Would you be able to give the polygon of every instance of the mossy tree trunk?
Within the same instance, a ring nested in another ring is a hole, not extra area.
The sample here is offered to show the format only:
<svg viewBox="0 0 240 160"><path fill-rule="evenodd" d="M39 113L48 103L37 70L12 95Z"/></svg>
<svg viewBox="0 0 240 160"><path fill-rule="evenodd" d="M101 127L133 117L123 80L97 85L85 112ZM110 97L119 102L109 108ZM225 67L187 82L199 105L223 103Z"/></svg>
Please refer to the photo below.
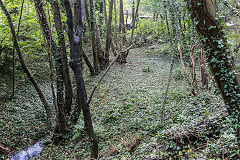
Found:
<svg viewBox="0 0 240 160"><path fill-rule="evenodd" d="M90 25L91 39L92 48L93 60L93 64L95 71L95 73L99 73L99 63L97 55L96 42L95 33L96 35L95 30L95 24L96 26L94 19L95 15L94 14L94 7L93 0L89 0L90 8L89 21L90 19L89 23L90 21L89 27Z"/></svg>
<svg viewBox="0 0 240 160"><path fill-rule="evenodd" d="M64 103L64 85L62 65L62 59L60 53L56 44L52 37L51 33L50 32L50 28L47 21L46 15L43 8L43 4L41 0L34 0L35 4L36 11L39 18L40 25L42 29L43 35L47 42L50 46L48 47L51 49L51 53L53 53L54 57L55 65L57 76L57 116L58 122L56 128L56 132L63 134L65 133L68 128L68 124L65 116Z"/></svg>
<svg viewBox="0 0 240 160"><path fill-rule="evenodd" d="M240 132L239 128L240 112L239 108L240 102L240 89L238 77L236 74L234 61L229 48L227 44L225 36L220 25L216 19L216 5L213 1L209 0L186 0L188 8L191 13L191 18L196 25L197 32L198 32L201 38L209 65L210 69L221 92L224 101L229 113L229 118L238 138L238 144L240 147Z"/></svg>
<svg viewBox="0 0 240 160"><path fill-rule="evenodd" d="M63 30L61 19L60 11L58 3L56 0L50 0L54 16L55 27L57 32L58 38L59 51L61 58L62 62L62 66L63 78L65 89L65 112L69 115L71 111L72 105L73 93L72 89L72 85L70 77L70 73L69 71L67 54L65 44L65 39L64 35Z"/></svg>
<svg viewBox="0 0 240 160"><path fill-rule="evenodd" d="M103 3L104 13L105 27L107 27L107 22L108 24L107 19L108 19L107 16L106 4L106 0L103 0Z"/></svg>

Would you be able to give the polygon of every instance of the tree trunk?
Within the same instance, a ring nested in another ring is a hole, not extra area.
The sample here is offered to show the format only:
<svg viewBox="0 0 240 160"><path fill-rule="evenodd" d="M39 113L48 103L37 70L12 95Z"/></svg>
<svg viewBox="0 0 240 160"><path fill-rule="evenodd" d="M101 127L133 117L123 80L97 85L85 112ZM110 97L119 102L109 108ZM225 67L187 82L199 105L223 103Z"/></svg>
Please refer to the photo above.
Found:
<svg viewBox="0 0 240 160"><path fill-rule="evenodd" d="M192 84L194 95L197 96L199 95L198 87L198 83L196 75L196 71L195 67L196 68L195 62L194 51L195 45L194 43L190 45L190 50L191 48L190 55L190 59L189 57L190 62L189 66L192 79Z"/></svg>
<svg viewBox="0 0 240 160"><path fill-rule="evenodd" d="M123 4L123 0L120 0L120 25L119 23L120 27L120 31L122 34L122 40L124 46L126 42L126 32L124 22L124 15Z"/></svg>
<svg viewBox="0 0 240 160"><path fill-rule="evenodd" d="M98 66L99 66L101 70L102 69L104 68L104 51L101 46L100 39L100 32L98 27L96 23L96 19L94 16L93 19L94 23L95 27L94 25L95 30L93 31L96 33L91 32L91 38L93 38L92 36L96 35L95 36L94 38L95 42L95 43L92 42L92 45L95 44L96 47L95 48L97 58ZM86 17L88 24L90 32L92 30L91 27L91 22L89 16L87 4L87 1L85 1L85 9Z"/></svg>
<svg viewBox="0 0 240 160"><path fill-rule="evenodd" d="M109 17L107 26L107 30L106 43L105 56L104 54L105 62L105 67L106 65L106 68L109 63L109 53L112 41L112 18L113 4L113 0L111 0L109 6Z"/></svg>
<svg viewBox="0 0 240 160"><path fill-rule="evenodd" d="M92 123L90 110L89 106L87 102L87 95L83 78L82 73L82 69L80 64L80 60L78 55L79 49L79 45L82 37L81 36L83 29L83 19L84 15L82 13L81 15L79 19L78 18L79 22L76 31L74 35L73 24L72 11L71 9L69 0L64 0L65 7L67 15L67 19L68 27L69 30L68 33L70 44L70 59L71 57L70 66L74 73L75 80L77 85L78 90L77 88L78 95L80 95L80 101L79 103L81 104L83 113L85 126L87 130L87 133L92 144L92 157L94 158L98 158L98 144L97 139L95 136ZM81 13L83 7L84 9L84 0L78 0L77 2L79 13Z"/></svg>
<svg viewBox="0 0 240 160"><path fill-rule="evenodd" d="M2 1L3 0L0 0L0 6L4 12L8 20L8 22L10 26L11 31L13 39L14 46L18 55L20 62L24 71L28 77L35 88L45 108L48 119L50 120L51 117L52 116L50 108L46 99L33 76L32 76L25 63L21 52L19 46L17 39L17 38L13 24L11 17L11 16L4 5ZM48 122L50 125L50 121Z"/></svg>
<svg viewBox="0 0 240 160"><path fill-rule="evenodd" d="M103 0L104 14L105 26L107 29L107 22L108 24L107 19L108 19L107 16L106 4L106 0Z"/></svg>
<svg viewBox="0 0 240 160"><path fill-rule="evenodd" d="M118 30L116 25L115 26L115 39L116 49L118 50L119 49L118 42L118 37L117 33L118 35ZM117 13L116 4L116 0L114 2L114 9L115 13L114 18L115 24L118 24L117 23Z"/></svg>
<svg viewBox="0 0 240 160"><path fill-rule="evenodd" d="M50 46L48 47L51 49L51 53L53 53L55 62L55 66L57 75L57 106L58 110L57 115L58 123L56 127L56 132L63 133L61 134L65 133L68 127L67 121L65 116L64 105L64 95L63 90L64 92L64 87L63 82L64 82L63 78L62 63L62 59L58 49L55 42L54 41L50 32L50 28L47 21L46 15L44 11L42 1L40 0L34 0L35 4L36 11L39 18L40 25L42 29L43 35L47 42Z"/></svg>
<svg viewBox="0 0 240 160"><path fill-rule="evenodd" d="M140 1L141 0L138 0L137 3L137 7L134 15L132 25L133 25L132 28L131 39L132 41L133 37L135 26L136 21L138 16L138 12Z"/></svg>
<svg viewBox="0 0 240 160"><path fill-rule="evenodd" d="M54 68L51 50L51 46L47 44L46 39L44 39L44 43L45 47L48 52L48 59L50 71L49 76L50 80L50 84L51 88L53 101L53 105L55 109L55 113L56 112L58 111L56 101L56 96L54 88ZM48 16L49 16L48 18L50 26L51 28L51 23L50 10L48 5ZM50 33L51 35L51 31L50 29Z"/></svg>
<svg viewBox="0 0 240 160"><path fill-rule="evenodd" d="M15 95L16 81L16 77L15 72L16 74L16 68L15 55L15 51L13 48L12 66L13 68L12 83L12 97L16 96ZM23 0L22 3L21 8L20 15L18 23L17 35L16 36L18 40L18 34L19 36L21 22L23 10L24 2L26 0Z"/></svg>
<svg viewBox="0 0 240 160"><path fill-rule="evenodd" d="M91 37L92 49L93 57L93 61L95 72L96 73L100 72L99 71L99 66L97 54L96 50L96 46L95 43L96 45L95 34L95 26L94 15L95 17L94 13L94 9L93 0L89 0L90 8L90 25L91 29L90 27Z"/></svg>
<svg viewBox="0 0 240 160"><path fill-rule="evenodd" d="M93 66L92 67L91 63L88 58L84 51L82 49L82 55L85 62L89 69L92 76L96 75L95 74L95 72Z"/></svg>
<svg viewBox="0 0 240 160"><path fill-rule="evenodd" d="M190 11L192 20L197 22L196 28L201 38L210 68L214 76L216 82L219 88L224 101L229 113L229 118L237 135L239 148L240 146L240 129L239 125L240 121L239 115L240 107L239 109L240 101L240 87L238 77L235 73L235 66L234 61L229 49L221 27L216 19L216 7L214 3L210 0L185 0Z"/></svg>
<svg viewBox="0 0 240 160"><path fill-rule="evenodd" d="M54 15L54 19L56 31L57 31L59 48L59 52L61 56L62 62L63 80L64 80L65 88L65 110L68 115L70 114L72 106L72 101L73 97L72 86L68 64L67 54L65 44L65 40L61 19L63 18L61 18L59 6L57 1L53 0L50 1Z"/></svg>
<svg viewBox="0 0 240 160"><path fill-rule="evenodd" d="M101 1L98 1L99 7L99 19L100 33L103 34L104 32L103 28L104 26L104 5L103 1L99 0Z"/></svg>
<svg viewBox="0 0 240 160"><path fill-rule="evenodd" d="M56 97L54 87L54 72L53 63L51 50L47 44L46 40L44 38L44 42L45 48L48 52L48 59L49 67L50 71L49 76L51 89L53 101L52 102L54 107L57 113Z"/></svg>
<svg viewBox="0 0 240 160"><path fill-rule="evenodd" d="M132 23L131 23L133 26L133 22L135 15L135 0L133 0L132 5L132 15L131 20L132 18ZM132 26L131 25L131 27L132 27Z"/></svg>

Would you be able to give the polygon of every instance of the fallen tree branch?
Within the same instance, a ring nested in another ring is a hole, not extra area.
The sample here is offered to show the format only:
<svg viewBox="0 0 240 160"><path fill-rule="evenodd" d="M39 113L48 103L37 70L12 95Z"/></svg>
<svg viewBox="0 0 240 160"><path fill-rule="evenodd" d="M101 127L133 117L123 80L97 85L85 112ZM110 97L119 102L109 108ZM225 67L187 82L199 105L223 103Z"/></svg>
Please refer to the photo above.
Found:
<svg viewBox="0 0 240 160"><path fill-rule="evenodd" d="M115 57L111 62L107 68L105 70L98 81L97 82L93 89L92 89L91 93L89 97L88 103L89 105L92 99L93 95L95 92L97 88L103 79L106 75L109 70L110 70L111 66L115 63L118 58L120 54L126 52L130 49L135 45L141 42L141 40L131 45L126 49L122 51L119 51Z"/></svg>
<svg viewBox="0 0 240 160"><path fill-rule="evenodd" d="M221 125L220 125L225 119L228 115L226 111L225 110L218 112L208 117L201 119L193 124L188 124L184 126L180 127L173 127L169 129L164 131L163 137L165 137L164 140L165 141L163 147L171 156L179 160L178 153L181 151L185 149L190 145L195 145L201 143L201 144L205 143L209 140L207 139L215 138L219 136L221 132L221 129L225 126ZM175 144L173 147L166 147L168 143ZM182 156L186 156L188 155L184 155Z"/></svg>

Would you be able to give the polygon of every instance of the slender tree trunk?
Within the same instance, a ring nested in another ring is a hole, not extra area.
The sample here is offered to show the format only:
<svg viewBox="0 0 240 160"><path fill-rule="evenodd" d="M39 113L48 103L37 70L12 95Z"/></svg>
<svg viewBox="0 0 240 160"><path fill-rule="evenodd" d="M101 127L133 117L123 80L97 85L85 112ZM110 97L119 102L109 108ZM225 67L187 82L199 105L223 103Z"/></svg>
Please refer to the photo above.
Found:
<svg viewBox="0 0 240 160"><path fill-rule="evenodd" d="M25 63L21 52L19 46L17 39L17 38L13 24L11 17L11 15L10 15L2 1L3 0L0 0L0 6L5 14L8 20L9 25L11 30L12 35L14 44L14 46L18 55L20 62L24 71L28 77L35 88L45 108L48 119L50 120L52 115L51 112L50 108L46 99L33 76L32 76ZM50 124L50 121L49 122Z"/></svg>
<svg viewBox="0 0 240 160"><path fill-rule="evenodd" d="M82 49L82 55L85 62L89 69L92 76L96 75L95 74L94 69L86 54Z"/></svg>
<svg viewBox="0 0 240 160"><path fill-rule="evenodd" d="M190 11L192 20L198 22L196 26L197 31L201 37L204 48L209 65L221 93L229 114L229 119L230 119L237 136L238 141L238 145L240 148L240 126L239 128L240 118L239 114L240 110L239 106L240 104L240 88L238 76L235 73L235 66L233 58L228 47L227 42L221 27L216 19L216 7L214 3L210 0L185 0Z"/></svg>
<svg viewBox="0 0 240 160"><path fill-rule="evenodd" d="M48 58L50 70L49 76L50 80L50 84L52 92L53 101L53 105L55 109L55 112L58 112L56 101L56 96L54 88L54 70L52 56L51 49L51 45L48 45L46 41L46 39L44 39L44 41L45 47L48 52ZM49 22L51 28L51 23L50 10L48 5L48 8ZM51 31L50 29L50 33L51 35Z"/></svg>
<svg viewBox="0 0 240 160"><path fill-rule="evenodd" d="M77 83L78 90L77 91L80 96L80 102L82 106L83 113L85 126L87 130L87 133L92 144L92 157L94 158L98 158L98 144L97 139L94 133L91 117L90 109L88 104L87 101L87 95L84 82L82 75L82 69L80 64L80 60L78 56L79 45L81 40L81 36L83 29L83 22L82 18L80 19L79 20L79 24L75 33L74 35L73 24L72 11L71 9L69 0L64 0L65 7L67 15L67 19L68 27L69 30L68 33L70 44L70 54L71 52L70 59L71 57L70 66L74 73L76 83ZM77 1L78 5L78 9L82 12L81 8L84 8L84 0L79 0ZM82 13L80 17L83 17Z"/></svg>
<svg viewBox="0 0 240 160"><path fill-rule="evenodd" d="M100 32L98 27L96 23L96 18L94 17L93 16L94 26L95 24L94 29L95 27L94 32L95 33L91 32L91 40L93 38L92 36L96 35L95 36L94 39L95 43L92 42L92 45L95 44L95 50L97 58L98 65L97 63L97 65L99 70L99 66L102 70L104 67L104 50L102 48L100 41ZM91 22L89 16L87 4L87 1L85 1L85 9L86 17L88 24L90 32L92 30L91 27Z"/></svg>
<svg viewBox="0 0 240 160"><path fill-rule="evenodd" d="M13 69L12 82L12 97L16 96L15 95L16 81L16 77L15 72L16 74L16 69L15 54L15 49L13 49L12 65ZM22 2L21 8L20 15L18 23L18 28L16 37L18 38L19 32L20 32L20 28L22 16L24 3L24 0Z"/></svg>
<svg viewBox="0 0 240 160"><path fill-rule="evenodd" d="M167 26L168 35L170 35L170 31L169 20L167 11L165 9L165 18Z"/></svg>
<svg viewBox="0 0 240 160"><path fill-rule="evenodd" d="M44 40L45 49L48 51L48 59L50 71L49 76L51 89L53 100L52 102L56 112L57 112L56 97L55 91L54 88L54 72L53 63L51 50L48 45L45 39Z"/></svg>
<svg viewBox="0 0 240 160"><path fill-rule="evenodd" d="M96 24L96 20L94 17L95 25L95 34L96 46L98 61L101 66L101 69L105 68L103 67L104 63L104 49L102 48L100 39L101 39L100 35L100 31L98 25Z"/></svg>
<svg viewBox="0 0 240 160"><path fill-rule="evenodd" d="M133 31L133 21L134 21L134 17L135 17L135 0L133 0L133 3L132 3L132 25L131 27ZM132 38L131 38L132 41ZM136 27L134 26L134 27ZM135 23L135 22L134 22ZM134 25L135 25L135 24ZM131 37L132 37L132 36Z"/></svg>
<svg viewBox="0 0 240 160"><path fill-rule="evenodd" d="M93 61L95 72L96 73L100 72L99 71L99 66L97 54L96 50L96 46L95 43L96 45L95 34L95 24L96 26L94 19L94 9L93 0L89 0L90 8L90 24L91 30L90 28L91 36L92 49L93 57Z"/></svg>
<svg viewBox="0 0 240 160"><path fill-rule="evenodd" d="M99 14L99 19L100 33L103 34L104 30L103 31L104 23L104 6L103 1L98 1L99 6L99 10L100 16Z"/></svg>
<svg viewBox="0 0 240 160"><path fill-rule="evenodd" d="M126 32L124 22L124 15L123 4L123 0L120 0L120 31L122 34L123 39L122 40L124 46L126 43Z"/></svg>
<svg viewBox="0 0 240 160"><path fill-rule="evenodd" d="M104 54L105 62L105 67L106 65L106 68L109 63L109 53L112 41L112 18L113 4L113 0L111 0L109 6L109 17L107 26L107 30L106 43L105 56Z"/></svg>
<svg viewBox="0 0 240 160"><path fill-rule="evenodd" d="M36 11L39 18L40 25L42 29L43 33L43 35L49 45L50 45L51 53L53 53L54 58L55 62L55 66L57 75L57 106L58 110L57 115L58 123L56 127L56 132L58 132L62 134L65 133L68 127L68 124L65 116L64 103L64 83L63 85L64 80L62 66L62 59L56 44L52 38L52 36L50 32L50 28L47 21L46 15L44 11L42 1L40 0L34 0L35 4Z"/></svg>
<svg viewBox="0 0 240 160"><path fill-rule="evenodd" d="M103 0L103 2L104 14L105 26L107 29L107 22L108 24L107 19L108 19L107 16L106 4L106 0Z"/></svg>
<svg viewBox="0 0 240 160"><path fill-rule="evenodd" d="M118 50L119 49L118 42L118 37L117 33L118 35L118 30L116 25L115 26L115 33L114 31L115 35L115 39L116 49ZM117 23L117 13L116 4L116 0L114 1L114 5L115 17L114 15L115 24L118 24Z"/></svg>
<svg viewBox="0 0 240 160"><path fill-rule="evenodd" d="M13 70L12 71L12 97L16 96L15 95L16 81L16 68L15 53L15 48L13 48L12 53L12 66Z"/></svg>
<svg viewBox="0 0 240 160"><path fill-rule="evenodd" d="M65 88L65 110L68 115L70 114L72 106L72 102L73 96L72 86L68 64L67 54L65 44L65 39L64 35L63 30L61 19L60 11L58 3L56 0L50 0L52 8L54 14L54 18L55 26L58 36L59 52L61 56L62 62L63 80L64 80Z"/></svg>
<svg viewBox="0 0 240 160"><path fill-rule="evenodd" d="M195 63L194 52L195 44L193 44L189 47L191 47L190 58L190 71L192 78L192 80L193 92L195 96L198 96L199 93L198 88L198 82L197 80L195 66L196 68Z"/></svg>
<svg viewBox="0 0 240 160"><path fill-rule="evenodd" d="M128 13L128 10L126 10L126 20L125 20L125 26L127 26L128 23L127 22L128 22L128 14L130 14ZM126 28L126 27L125 27Z"/></svg>
<svg viewBox="0 0 240 160"><path fill-rule="evenodd" d="M132 28L131 39L133 39L133 37L135 26L136 21L138 16L138 12L140 1L140 0L137 1L137 6L136 11L133 18L133 23L131 24L133 24Z"/></svg>
<svg viewBox="0 0 240 160"><path fill-rule="evenodd" d="M133 0L132 5L132 19L131 17L132 21L132 25L133 25L133 23L135 15L135 0ZM130 26L132 27L134 26Z"/></svg>

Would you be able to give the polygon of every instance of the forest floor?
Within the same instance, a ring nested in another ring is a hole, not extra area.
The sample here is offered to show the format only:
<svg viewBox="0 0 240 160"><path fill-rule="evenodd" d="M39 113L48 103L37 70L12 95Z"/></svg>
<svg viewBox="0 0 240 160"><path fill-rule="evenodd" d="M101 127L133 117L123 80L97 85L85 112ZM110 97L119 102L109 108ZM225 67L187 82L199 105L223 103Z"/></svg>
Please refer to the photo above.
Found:
<svg viewBox="0 0 240 160"><path fill-rule="evenodd" d="M109 72L97 90L90 106L92 114L95 132L99 140L100 158L105 159L159 159L163 156L171 157L164 148L169 144L164 144L163 138L167 131L191 125L200 120L206 120L220 112L225 112L221 98L211 95L207 92L202 91L198 97L193 97L190 95L189 88L186 83L180 66L176 56L174 59L173 73L171 78L167 100L164 109L162 106L170 71L170 66L172 62L170 50L166 44L157 44L147 47L131 49L126 64L115 64ZM44 111L38 98L32 86L30 85L20 90L14 100L0 105L0 127L4 130L0 134L0 141L12 147L16 151L21 150L40 139L47 136L45 133L46 127L44 124ZM81 117L77 125L73 128L71 140L63 141L61 145L56 146L52 144L48 145L37 159L87 159L90 155L90 145L87 140L83 122ZM236 152L235 149L234 136L229 128L225 127L220 136L200 144L201 148L195 145L188 145L184 150L193 158L201 158L206 159L219 157L220 154L230 157ZM89 93L99 77L85 76L85 82ZM47 96L49 101L51 101L51 91L49 85L45 84L42 88ZM141 141L136 147L135 152L129 154L129 151L136 141ZM184 155L183 150L177 152L178 157ZM224 150L224 145L228 145L233 145ZM229 153L227 155L223 154L225 152ZM219 143L223 141L225 144Z"/></svg>

